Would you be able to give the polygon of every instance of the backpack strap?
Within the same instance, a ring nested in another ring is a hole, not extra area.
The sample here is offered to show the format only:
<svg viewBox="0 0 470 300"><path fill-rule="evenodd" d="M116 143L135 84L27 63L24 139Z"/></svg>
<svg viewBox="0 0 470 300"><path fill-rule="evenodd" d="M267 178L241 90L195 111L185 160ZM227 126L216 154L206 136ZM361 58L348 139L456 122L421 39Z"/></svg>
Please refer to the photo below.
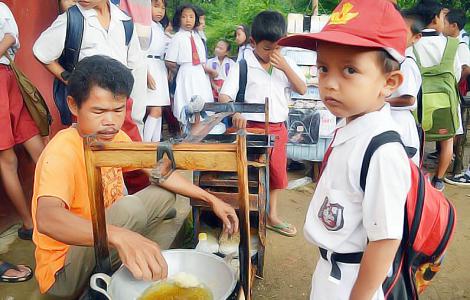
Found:
<svg viewBox="0 0 470 300"><path fill-rule="evenodd" d="M400 143L404 148L408 156L411 157L415 155L417 151L417 149L409 147L405 147L398 132L394 131L386 131L372 138L365 152L361 168L360 181L360 186L363 191L365 191L366 185L366 181L371 159L373 155L376 151L378 149L382 146L386 144L393 143Z"/></svg>
<svg viewBox="0 0 470 300"><path fill-rule="evenodd" d="M66 36L64 45L64 49L60 58L59 57L59 62L66 71L72 72L78 62L81 47L83 38L84 26L84 17L81 12L77 6L71 6L67 11L67 25Z"/></svg>
<svg viewBox="0 0 470 300"><path fill-rule="evenodd" d="M455 38L449 37L447 37L447 44L443 54L443 56L441 61L440 68L444 68L449 71L454 72L454 63L457 52L459 45L459 40Z"/></svg>
<svg viewBox="0 0 470 300"><path fill-rule="evenodd" d="M248 68L247 63L245 59L243 59L239 61L239 90L236 97L235 102L245 102L245 95L247 83L247 76Z"/></svg>
<svg viewBox="0 0 470 300"><path fill-rule="evenodd" d="M125 45L128 46L132 38L133 33L134 29L134 24L132 20L122 20L125 32Z"/></svg>

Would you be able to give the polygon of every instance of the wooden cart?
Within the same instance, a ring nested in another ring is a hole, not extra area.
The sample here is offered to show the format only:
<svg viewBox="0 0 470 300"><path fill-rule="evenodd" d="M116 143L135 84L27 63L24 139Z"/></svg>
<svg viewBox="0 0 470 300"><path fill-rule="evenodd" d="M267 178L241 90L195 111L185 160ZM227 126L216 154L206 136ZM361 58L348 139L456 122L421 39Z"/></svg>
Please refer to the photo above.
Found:
<svg viewBox="0 0 470 300"><path fill-rule="evenodd" d="M203 171L216 171L237 172L238 178L240 232L241 236L240 247L240 286L239 295L244 295L246 299L251 299L251 289L253 275L250 258L250 225L248 178L247 170L248 166L247 161L246 132L238 132L236 144L174 144L172 149L177 169ZM93 230L96 265L96 271L111 274L111 264L109 254L102 187L101 168L106 167L141 168L154 168L157 162L156 155L158 147L158 143L98 143L94 137L86 137L84 141L85 161L86 165Z"/></svg>

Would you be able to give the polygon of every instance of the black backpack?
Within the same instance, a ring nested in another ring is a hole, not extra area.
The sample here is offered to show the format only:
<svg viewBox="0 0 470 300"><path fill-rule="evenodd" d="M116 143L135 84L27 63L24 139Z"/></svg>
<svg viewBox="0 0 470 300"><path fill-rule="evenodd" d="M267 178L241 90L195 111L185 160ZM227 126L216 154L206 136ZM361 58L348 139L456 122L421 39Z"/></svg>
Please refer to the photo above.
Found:
<svg viewBox="0 0 470 300"><path fill-rule="evenodd" d="M247 63L245 59L241 59L239 62L239 68L240 66L239 75L239 90L236 96L235 102L245 102L245 95L247 83L247 76L248 70Z"/></svg>
<svg viewBox="0 0 470 300"><path fill-rule="evenodd" d="M83 37L84 27L84 17L77 6L73 6L67 10L67 28L64 49L58 61L61 66L68 72L72 72L78 62ZM68 88L60 79L55 78L53 88L53 92L54 100L60 115L62 124L67 126L72 124L72 116L67 104ZM125 30L126 42L126 46L128 46L132 37L134 26L132 20L122 21Z"/></svg>

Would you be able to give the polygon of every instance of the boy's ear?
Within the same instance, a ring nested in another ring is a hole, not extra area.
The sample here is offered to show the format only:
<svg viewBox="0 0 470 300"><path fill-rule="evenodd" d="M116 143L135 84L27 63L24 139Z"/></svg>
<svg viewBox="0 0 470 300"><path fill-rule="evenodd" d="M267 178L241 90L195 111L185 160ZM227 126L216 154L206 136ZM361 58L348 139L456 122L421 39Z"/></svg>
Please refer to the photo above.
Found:
<svg viewBox="0 0 470 300"><path fill-rule="evenodd" d="M67 98L67 103L70 110L72 114L76 117L78 116L78 107L73 97L69 96Z"/></svg>
<svg viewBox="0 0 470 300"><path fill-rule="evenodd" d="M253 48L257 47L256 46L256 41L252 38L254 37L250 37L250 43Z"/></svg>
<svg viewBox="0 0 470 300"><path fill-rule="evenodd" d="M404 80L404 76L400 70L396 70L391 72L386 75L386 83L382 90L382 96L387 97L388 97L395 91L400 87Z"/></svg>

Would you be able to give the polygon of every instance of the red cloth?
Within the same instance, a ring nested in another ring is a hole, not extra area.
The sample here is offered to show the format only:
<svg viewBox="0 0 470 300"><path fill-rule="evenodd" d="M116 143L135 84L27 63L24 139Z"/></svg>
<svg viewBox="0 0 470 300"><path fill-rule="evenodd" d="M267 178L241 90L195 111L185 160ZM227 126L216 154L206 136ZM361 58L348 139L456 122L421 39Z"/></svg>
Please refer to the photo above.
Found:
<svg viewBox="0 0 470 300"><path fill-rule="evenodd" d="M269 128L269 134L277 136L274 145L270 154L269 170L270 180L270 190L279 189L283 189L287 188L288 183L287 170L287 160L286 145L288 141L288 133L284 123L270 123ZM254 122L248 121L247 128L256 128L263 129L265 128L265 124L261 122Z"/></svg>
<svg viewBox="0 0 470 300"><path fill-rule="evenodd" d="M3 150L9 149L18 144L22 144L33 137L39 135L39 131L34 121L31 117L24 103L15 75L9 66L0 64L0 124L1 128L0 133L0 151Z"/></svg>
<svg viewBox="0 0 470 300"><path fill-rule="evenodd" d="M151 184L146 173L141 170L134 170L136 171L127 172L123 174L125 184L129 194L133 194L145 188ZM138 128L135 123L131 118L132 106L133 100L129 98L126 104L126 115L124 123L121 129L130 137L132 141L139 142L143 142L139 132Z"/></svg>
<svg viewBox="0 0 470 300"><path fill-rule="evenodd" d="M459 84L459 91L462 96L466 96L468 91L470 90L468 85L468 81L466 80L461 80Z"/></svg>
<svg viewBox="0 0 470 300"><path fill-rule="evenodd" d="M215 78L213 81L214 83L219 89L222 88L224 81L225 80L219 79L215 80ZM213 94L215 100L218 101L219 95L219 94L218 90L213 88L212 90Z"/></svg>
<svg viewBox="0 0 470 300"><path fill-rule="evenodd" d="M198 53L194 38L192 34L191 35L190 40L191 44L192 56L192 63L193 65L197 65L201 64L200 58Z"/></svg>

